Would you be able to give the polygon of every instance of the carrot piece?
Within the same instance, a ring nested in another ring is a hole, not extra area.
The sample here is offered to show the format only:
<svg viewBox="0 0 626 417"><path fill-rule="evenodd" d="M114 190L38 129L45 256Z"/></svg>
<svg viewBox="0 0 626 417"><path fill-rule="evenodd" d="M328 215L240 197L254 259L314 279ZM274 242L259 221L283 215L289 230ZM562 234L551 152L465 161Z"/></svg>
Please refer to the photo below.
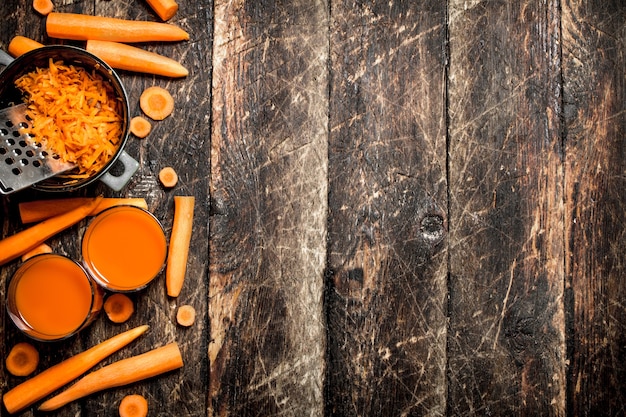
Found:
<svg viewBox="0 0 626 417"><path fill-rule="evenodd" d="M178 308L176 316L177 323L182 326L187 327L191 326L195 322L195 318L196 312L194 307L190 305L183 305Z"/></svg>
<svg viewBox="0 0 626 417"><path fill-rule="evenodd" d="M178 9L178 4L173 0L147 0L147 2L150 6L162 20L166 21L173 17L176 13Z"/></svg>
<svg viewBox="0 0 626 417"><path fill-rule="evenodd" d="M114 293L107 297L104 303L103 307L108 319L115 323L122 323L128 320L134 312L134 305L132 300L126 295L122 293Z"/></svg>
<svg viewBox="0 0 626 417"><path fill-rule="evenodd" d="M20 256L44 242L51 237L84 219L100 202L101 197L98 197L68 212L52 217L13 235L0 240L0 266Z"/></svg>
<svg viewBox="0 0 626 417"><path fill-rule="evenodd" d="M173 112L174 106L174 100L170 93L164 88L157 86L152 86L145 89L140 96L140 106L143 112L149 117L154 120L163 120Z"/></svg>
<svg viewBox="0 0 626 417"><path fill-rule="evenodd" d="M136 116L130 119L130 132L137 137L141 139L147 137L150 132L152 128L151 124L148 120L141 116Z"/></svg>
<svg viewBox="0 0 626 417"><path fill-rule="evenodd" d="M41 221L49 218L69 211L87 203L92 198L76 197L54 199L36 200L25 202L19 202L18 208L22 224L31 223ZM87 216L93 216L98 214L104 210L114 206L123 205L130 205L139 207L147 210L148 208L145 198L131 198L103 197Z"/></svg>
<svg viewBox="0 0 626 417"><path fill-rule="evenodd" d="M120 360L96 370L88 374L64 391L42 403L38 410L47 411L55 410L71 402L102 390L125 385L156 376L183 367L183 359L178 345L174 342L139 355Z"/></svg>
<svg viewBox="0 0 626 417"><path fill-rule="evenodd" d="M12 414L22 410L86 372L102 360L130 343L148 330L148 325L143 325L119 334L108 339L45 370L10 390L3 395L2 399L7 410Z"/></svg>
<svg viewBox="0 0 626 417"><path fill-rule="evenodd" d="M167 188L172 188L177 184L178 180L178 176L176 172L173 168L168 166L163 168L159 172L159 179L162 185Z"/></svg>
<svg viewBox="0 0 626 417"><path fill-rule="evenodd" d="M174 216L172 229L170 239L166 268L166 284L167 294L172 297L176 297L180 294L185 278L189 249L192 233L195 198L192 196L174 196Z"/></svg>
<svg viewBox="0 0 626 417"><path fill-rule="evenodd" d="M179 27L171 24L158 22L130 20L110 17L88 15L84 14L51 12L46 19L46 30L49 37L72 40L80 40L84 41L92 39L132 43L138 42L167 41L180 41L189 39L189 34Z"/></svg>
<svg viewBox="0 0 626 417"><path fill-rule="evenodd" d="M35 256L40 254L51 253L53 252L52 248L48 245L44 243L43 243L38 246L34 248L22 255L21 260L23 262Z"/></svg>
<svg viewBox="0 0 626 417"><path fill-rule="evenodd" d="M119 417L146 417L148 413L148 403L145 397L141 395L137 394L133 394L127 395L121 400L119 407Z"/></svg>
<svg viewBox="0 0 626 417"><path fill-rule="evenodd" d="M28 376L36 370L39 362L39 354L36 348L28 342L22 342L13 346L6 359L6 367L7 371L16 376Z"/></svg>
<svg viewBox="0 0 626 417"><path fill-rule="evenodd" d="M30 51L44 46L44 45L32 39L19 35L12 38L8 46L8 52L14 57L18 57Z"/></svg>
<svg viewBox="0 0 626 417"><path fill-rule="evenodd" d="M176 78L188 76L189 71L181 64L175 60L165 56L133 46L118 42L91 39L86 42L86 50L99 57L112 67L116 69L150 74Z"/></svg>
<svg viewBox="0 0 626 417"><path fill-rule="evenodd" d="M45 16L50 14L53 11L54 7L52 0L33 0L32 5L33 5L33 9L40 14Z"/></svg>

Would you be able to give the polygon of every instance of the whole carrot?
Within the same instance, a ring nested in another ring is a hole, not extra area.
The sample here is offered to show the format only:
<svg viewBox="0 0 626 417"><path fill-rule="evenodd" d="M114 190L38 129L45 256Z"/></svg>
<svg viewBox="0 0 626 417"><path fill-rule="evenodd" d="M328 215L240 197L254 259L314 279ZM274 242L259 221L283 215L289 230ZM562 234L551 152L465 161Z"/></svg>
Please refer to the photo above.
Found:
<svg viewBox="0 0 626 417"><path fill-rule="evenodd" d="M162 374L183 367L183 360L178 346L175 342L139 355L127 358L103 367L88 374L64 391L41 404L38 410L47 411L55 410L73 401L99 391L132 383Z"/></svg>
<svg viewBox="0 0 626 417"><path fill-rule="evenodd" d="M12 56L16 58L31 50L39 48L44 46L44 45L32 39L22 36L17 36L13 37L8 46L8 51Z"/></svg>
<svg viewBox="0 0 626 417"><path fill-rule="evenodd" d="M176 13L178 9L178 3L174 0L146 0L150 6L157 14L162 20L166 21L173 17Z"/></svg>
<svg viewBox="0 0 626 417"><path fill-rule="evenodd" d="M81 197L68 197L66 198L60 198L28 201L18 203L18 209L22 223L31 223L41 221L69 211L84 204L88 203L91 198ZM108 208L119 205L132 205L147 209L147 201L143 198L139 198L105 197L100 200L100 203L87 215L93 216Z"/></svg>
<svg viewBox="0 0 626 417"><path fill-rule="evenodd" d="M143 325L119 334L53 366L17 386L5 393L2 399L9 413L15 413L20 411L66 384L84 373L108 356L130 343L148 330L148 325Z"/></svg>
<svg viewBox="0 0 626 417"><path fill-rule="evenodd" d="M184 77L188 75L188 70L180 63L168 57L133 46L122 43L92 39L87 41L86 46L86 50L97 56L108 64L113 68L123 70L164 76L173 78Z"/></svg>
<svg viewBox="0 0 626 417"><path fill-rule="evenodd" d="M4 239L0 240L0 266L20 256L39 245L49 238L84 219L100 202L103 197L97 197L74 209L65 213L50 218Z"/></svg>
<svg viewBox="0 0 626 417"><path fill-rule="evenodd" d="M174 196L174 216L166 267L166 289L169 296L176 297L180 294L185 278L189 247L192 233L195 197L191 196Z"/></svg>
<svg viewBox="0 0 626 417"><path fill-rule="evenodd" d="M163 41L180 41L189 39L189 34L177 26L171 24L159 22L130 20L110 17L88 15L84 14L51 12L46 19L46 29L48 36L55 38L84 41L92 39L131 43L140 42Z"/></svg>

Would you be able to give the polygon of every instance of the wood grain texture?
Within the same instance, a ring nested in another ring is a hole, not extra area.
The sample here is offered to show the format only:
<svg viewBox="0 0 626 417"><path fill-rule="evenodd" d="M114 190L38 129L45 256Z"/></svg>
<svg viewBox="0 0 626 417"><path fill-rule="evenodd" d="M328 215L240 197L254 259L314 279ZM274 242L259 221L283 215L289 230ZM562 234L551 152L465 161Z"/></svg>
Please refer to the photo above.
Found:
<svg viewBox="0 0 626 417"><path fill-rule="evenodd" d="M450 211L450 243L449 415L547 415L565 415L565 357L563 287L563 174L561 166L559 21L558 2L511 2L450 1L449 141Z"/></svg>
<svg viewBox="0 0 626 417"><path fill-rule="evenodd" d="M331 1L331 69L329 163L329 249L327 293L328 356L326 392L326 414L340 416L445 415L446 263L446 224L445 71L445 4L426 2Z"/></svg>
<svg viewBox="0 0 626 417"><path fill-rule="evenodd" d="M325 337L322 309L323 272L325 263L328 96L327 77L328 43L328 7L321 1L297 0L293 1L217 1L215 7L215 45L213 87L213 126L211 168L211 266L210 309L211 339L209 347L210 372L210 414L224 416L278 415L301 416L322 416L323 397L322 393Z"/></svg>
<svg viewBox="0 0 626 417"><path fill-rule="evenodd" d="M624 383L626 372L626 285L624 278L626 259L623 248L626 213L626 195L624 134L626 130L626 3L618 1L564 1L563 6L563 35L564 89L566 140L565 174L566 178L566 238L567 246L566 269L570 303L569 349L571 354L568 392L571 414L578 416L614 416L626 413L626 387Z"/></svg>

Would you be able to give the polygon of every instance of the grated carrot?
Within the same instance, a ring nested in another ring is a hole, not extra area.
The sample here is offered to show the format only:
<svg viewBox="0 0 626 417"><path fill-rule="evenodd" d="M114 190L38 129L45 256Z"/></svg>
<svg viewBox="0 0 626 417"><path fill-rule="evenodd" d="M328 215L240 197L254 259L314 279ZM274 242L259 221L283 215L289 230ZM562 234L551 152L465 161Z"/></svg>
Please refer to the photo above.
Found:
<svg viewBox="0 0 626 417"><path fill-rule="evenodd" d="M98 172L117 151L122 139L123 119L121 112L121 103L116 97L110 85L95 71L91 73L83 68L50 59L48 68L38 68L16 80L16 86L27 95L28 106L27 115L32 119L32 126L26 131L66 162L75 163L78 167L63 176L74 178L86 178Z"/></svg>

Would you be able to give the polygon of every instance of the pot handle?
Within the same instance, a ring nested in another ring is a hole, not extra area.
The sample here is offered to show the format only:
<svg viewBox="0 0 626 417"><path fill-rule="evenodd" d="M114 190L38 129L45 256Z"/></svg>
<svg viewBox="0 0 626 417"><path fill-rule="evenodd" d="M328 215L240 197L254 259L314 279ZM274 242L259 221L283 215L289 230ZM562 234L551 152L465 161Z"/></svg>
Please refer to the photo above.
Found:
<svg viewBox="0 0 626 417"><path fill-rule="evenodd" d="M118 177L108 172L104 173L100 179L101 183L102 182L115 191L120 191L129 181L132 176L137 170L140 164L125 151L122 151L117 160L123 164L124 170Z"/></svg>
<svg viewBox="0 0 626 417"><path fill-rule="evenodd" d="M7 66L15 59L12 57L7 53L4 50L0 49L0 65Z"/></svg>

